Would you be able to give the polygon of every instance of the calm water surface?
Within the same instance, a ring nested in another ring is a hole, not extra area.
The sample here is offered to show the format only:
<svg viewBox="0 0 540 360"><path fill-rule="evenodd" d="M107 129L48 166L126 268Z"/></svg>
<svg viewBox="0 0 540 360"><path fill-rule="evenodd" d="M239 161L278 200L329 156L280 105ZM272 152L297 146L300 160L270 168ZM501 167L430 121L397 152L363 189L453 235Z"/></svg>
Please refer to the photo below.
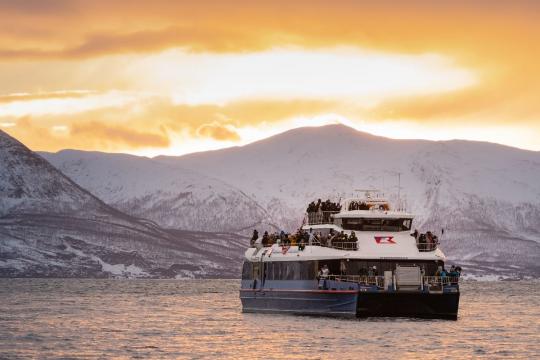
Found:
<svg viewBox="0 0 540 360"><path fill-rule="evenodd" d="M0 358L168 358L273 358L324 359L328 358L413 359L515 358L540 359L540 282L468 282L463 285L459 321L395 319L374 319L352 320L276 315L242 314L238 295L239 280L196 280L190 281L152 280L0 279Z"/></svg>

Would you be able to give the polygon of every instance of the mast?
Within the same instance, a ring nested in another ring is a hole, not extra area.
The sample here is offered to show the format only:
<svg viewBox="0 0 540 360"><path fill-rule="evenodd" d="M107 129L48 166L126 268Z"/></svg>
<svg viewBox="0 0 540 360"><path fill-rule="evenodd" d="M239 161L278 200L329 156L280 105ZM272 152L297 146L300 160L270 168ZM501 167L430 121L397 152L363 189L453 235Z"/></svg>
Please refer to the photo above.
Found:
<svg viewBox="0 0 540 360"><path fill-rule="evenodd" d="M401 172L397 172L398 176L398 210L401 211L402 209L401 201L400 196L400 192L401 188L400 183Z"/></svg>

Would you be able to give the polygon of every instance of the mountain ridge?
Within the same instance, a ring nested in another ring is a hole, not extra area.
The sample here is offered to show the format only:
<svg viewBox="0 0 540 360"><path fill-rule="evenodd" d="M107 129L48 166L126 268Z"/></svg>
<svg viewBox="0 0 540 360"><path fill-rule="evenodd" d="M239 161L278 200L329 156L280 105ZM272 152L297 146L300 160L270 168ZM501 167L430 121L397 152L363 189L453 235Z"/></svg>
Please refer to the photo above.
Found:
<svg viewBox="0 0 540 360"><path fill-rule="evenodd" d="M63 174L41 157L7 134L0 132L0 207L4 210L0 214L0 277L9 277L207 277L236 276L245 240L235 234L169 230L161 228L154 222L128 215L106 204Z"/></svg>
<svg viewBox="0 0 540 360"><path fill-rule="evenodd" d="M471 268L481 272L502 271L520 276L538 276L540 269L535 259L540 253L540 229L540 181L540 153L497 144L471 141L396 140L359 132L344 126L331 126L294 129L245 146L184 155L176 157L160 156L151 160L174 168L188 170L232 184L260 205L270 217L268 224L274 224L273 229L293 230L301 224L306 204L318 198L331 198L335 200L348 196L357 188L379 188L395 203L397 199L397 172L401 173L402 199L410 210L416 214L415 224L420 230L447 228L442 247L452 261L469 261ZM249 218L251 214L231 206L226 212L240 212L242 218ZM79 182L73 171L66 168L67 174ZM54 154L48 159L55 163ZM100 187L99 182L92 186Z"/></svg>

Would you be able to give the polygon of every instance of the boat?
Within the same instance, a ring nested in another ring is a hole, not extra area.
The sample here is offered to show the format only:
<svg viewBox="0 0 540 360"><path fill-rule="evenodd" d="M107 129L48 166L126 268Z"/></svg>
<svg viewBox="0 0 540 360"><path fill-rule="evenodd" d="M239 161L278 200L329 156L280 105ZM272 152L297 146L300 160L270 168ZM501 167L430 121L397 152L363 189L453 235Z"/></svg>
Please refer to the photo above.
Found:
<svg viewBox="0 0 540 360"><path fill-rule="evenodd" d="M460 293L459 284L460 267L445 271L446 258L439 246L439 238L430 231L422 234L415 231L411 234L414 215L401 208L392 209L390 203L380 192L366 191L363 196L353 196L331 206L320 201L311 203L302 226L295 235L280 234L266 235L253 242L244 255L240 293L243 313L272 313L348 317L401 317L457 319Z"/></svg>

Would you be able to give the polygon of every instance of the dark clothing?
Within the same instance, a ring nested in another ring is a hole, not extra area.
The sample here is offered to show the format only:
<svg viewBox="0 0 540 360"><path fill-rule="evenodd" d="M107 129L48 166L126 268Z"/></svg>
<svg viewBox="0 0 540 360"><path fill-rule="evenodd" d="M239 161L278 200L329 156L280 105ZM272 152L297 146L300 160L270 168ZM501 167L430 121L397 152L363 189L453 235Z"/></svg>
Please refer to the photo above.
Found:
<svg viewBox="0 0 540 360"><path fill-rule="evenodd" d="M254 230L253 233L252 237L250 241L250 244L253 246L258 238L258 234L257 230Z"/></svg>

